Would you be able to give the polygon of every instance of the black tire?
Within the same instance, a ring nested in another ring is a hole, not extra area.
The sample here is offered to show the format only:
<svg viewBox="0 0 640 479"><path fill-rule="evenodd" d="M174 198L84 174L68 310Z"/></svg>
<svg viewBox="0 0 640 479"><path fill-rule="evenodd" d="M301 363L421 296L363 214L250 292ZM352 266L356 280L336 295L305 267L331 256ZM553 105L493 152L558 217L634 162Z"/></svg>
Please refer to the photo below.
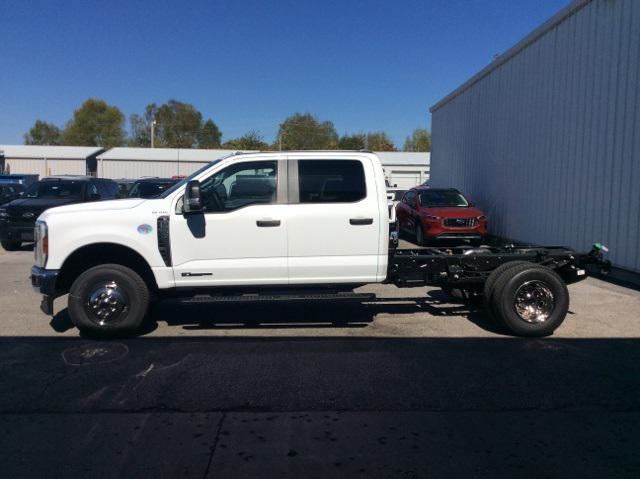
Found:
<svg viewBox="0 0 640 479"><path fill-rule="evenodd" d="M415 239L416 245L421 246L425 246L426 242L424 237L424 233L422 229L421 223L417 223L415 227Z"/></svg>
<svg viewBox="0 0 640 479"><path fill-rule="evenodd" d="M18 240L1 240L0 243L5 250L8 251L15 251L19 250L22 244L22 242Z"/></svg>
<svg viewBox="0 0 640 479"><path fill-rule="evenodd" d="M149 305L149 289L140 275L131 269L117 264L105 264L90 268L79 275L70 288L68 303L68 312L73 323L81 332L98 337L108 337L119 336L135 332L141 324L147 312Z"/></svg>
<svg viewBox="0 0 640 479"><path fill-rule="evenodd" d="M549 268L529 263L518 265L504 271L495 284L492 296L492 309L499 321L515 335L527 337L540 337L550 335L561 325L565 318L569 307L569 293L566 285L559 275ZM538 298L543 298L547 301L538 301L535 305L545 304L540 310L529 311L522 307L523 303L518 301L518 297L525 298L525 304L529 297L526 288L530 290L534 289ZM518 310L519 303L523 312L527 319ZM545 314L535 315L544 310Z"/></svg>
<svg viewBox="0 0 640 479"><path fill-rule="evenodd" d="M492 271L488 277L484 284L483 291L483 296L485 303L489 308L492 302L492 295L496 282L501 275L506 271L516 266L525 264L532 265L532 263L525 261L509 261L511 262L504 263Z"/></svg>

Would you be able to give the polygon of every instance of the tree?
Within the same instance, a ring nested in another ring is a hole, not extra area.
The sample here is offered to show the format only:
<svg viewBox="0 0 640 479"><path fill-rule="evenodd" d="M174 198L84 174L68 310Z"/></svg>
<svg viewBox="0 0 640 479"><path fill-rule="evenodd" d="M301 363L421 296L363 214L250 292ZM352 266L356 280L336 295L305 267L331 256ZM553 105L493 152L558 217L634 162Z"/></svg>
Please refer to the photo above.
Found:
<svg viewBox="0 0 640 479"><path fill-rule="evenodd" d="M366 135L362 133L348 135L346 134L341 137L338 142L338 148L344 150L360 150L365 148Z"/></svg>
<svg viewBox="0 0 640 479"><path fill-rule="evenodd" d="M431 151L431 135L429 131L425 129L419 128L414 130L410 136L406 140L404 144L403 151L423 152Z"/></svg>
<svg viewBox="0 0 640 479"><path fill-rule="evenodd" d="M159 106L154 103L147 105L143 115L134 114L130 116L131 134L129 141L130 146L137 146L146 147L150 146L151 130L151 124L155 120L155 133L154 146L174 148L220 148L221 133L217 125L210 118L203 122L203 115L193 105L170 99L168 102Z"/></svg>
<svg viewBox="0 0 640 479"><path fill-rule="evenodd" d="M373 132L367 133L366 138L366 149L373 151L397 151L395 146L393 142L387 134L381 131L377 132Z"/></svg>
<svg viewBox="0 0 640 479"><path fill-rule="evenodd" d="M117 107L108 105L104 100L90 98L83 103L80 108L74 111L73 119L67 125L62 134L63 144L67 145L90 146L101 146L107 148L123 145L125 135L123 127L124 123L124 115Z"/></svg>
<svg viewBox="0 0 640 479"><path fill-rule="evenodd" d="M260 150L264 151L270 149L270 145L263 141L263 137L256 130L252 130L238 138L230 140L224 143L222 147L226 149L243 150Z"/></svg>
<svg viewBox="0 0 640 479"><path fill-rule="evenodd" d="M61 130L54 124L39 120L36 120L34 126L24 136L24 141L26 145L60 145L62 141L61 134Z"/></svg>
<svg viewBox="0 0 640 479"><path fill-rule="evenodd" d="M211 149L220 147L221 137L222 135L220 130L216 124L209 118L202 126L199 133L198 138L198 148L207 148Z"/></svg>
<svg viewBox="0 0 640 479"><path fill-rule="evenodd" d="M321 122L309 113L303 114L297 113L285 119L280 125L276 141L276 146L282 149L294 150L335 149L338 142L338 135L332 122L328 121Z"/></svg>

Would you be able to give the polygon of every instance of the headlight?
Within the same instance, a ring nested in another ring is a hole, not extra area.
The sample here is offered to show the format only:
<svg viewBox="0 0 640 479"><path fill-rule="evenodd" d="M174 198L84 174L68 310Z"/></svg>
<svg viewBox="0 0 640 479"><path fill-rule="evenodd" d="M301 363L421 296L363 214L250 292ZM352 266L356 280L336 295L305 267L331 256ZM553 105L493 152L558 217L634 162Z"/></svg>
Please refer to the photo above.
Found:
<svg viewBox="0 0 640 479"><path fill-rule="evenodd" d="M35 243L34 247L35 265L44 268L46 264L48 256L48 229L46 223L42 221L36 221L34 232Z"/></svg>
<svg viewBox="0 0 640 479"><path fill-rule="evenodd" d="M0 208L0 218L5 218L9 216L7 210L3 208Z"/></svg>
<svg viewBox="0 0 640 479"><path fill-rule="evenodd" d="M426 214L425 219L433 221L439 221L441 218L437 216L429 215L427 215Z"/></svg>
<svg viewBox="0 0 640 479"><path fill-rule="evenodd" d="M484 221L488 218L484 215L480 216L478 218L479 221Z"/></svg>

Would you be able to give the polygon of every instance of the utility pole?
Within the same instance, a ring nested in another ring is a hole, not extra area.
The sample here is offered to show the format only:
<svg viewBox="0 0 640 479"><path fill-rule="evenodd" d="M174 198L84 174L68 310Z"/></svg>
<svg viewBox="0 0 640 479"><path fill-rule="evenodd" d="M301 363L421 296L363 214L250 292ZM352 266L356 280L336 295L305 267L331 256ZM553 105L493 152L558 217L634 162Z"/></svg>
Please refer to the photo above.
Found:
<svg viewBox="0 0 640 479"><path fill-rule="evenodd" d="M151 148L155 148L154 147L155 129L156 121L154 118L151 123Z"/></svg>

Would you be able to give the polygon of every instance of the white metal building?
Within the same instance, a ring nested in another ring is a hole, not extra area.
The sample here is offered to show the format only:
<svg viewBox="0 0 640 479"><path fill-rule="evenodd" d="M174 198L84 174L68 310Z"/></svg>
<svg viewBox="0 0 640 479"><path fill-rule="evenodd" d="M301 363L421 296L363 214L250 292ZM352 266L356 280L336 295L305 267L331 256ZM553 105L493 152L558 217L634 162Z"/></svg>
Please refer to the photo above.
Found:
<svg viewBox="0 0 640 479"><path fill-rule="evenodd" d="M423 183L429 180L430 170L430 153L420 152L375 152L381 160L385 173L385 177L388 179L390 184L395 185L399 188L410 188Z"/></svg>
<svg viewBox="0 0 640 479"><path fill-rule="evenodd" d="M41 178L46 176L64 174L83 175L95 173L96 156L105 149L98 147L52 146L10 145L0 145L0 152L4 152L4 160L3 171L18 174L38 174Z"/></svg>
<svg viewBox="0 0 640 479"><path fill-rule="evenodd" d="M640 112L640 0L576 0L432 108L433 161L430 182L435 186L459 187L489 214L490 232L508 238L539 244L559 244L584 250L597 240L610 247L610 257L616 266L640 273Z"/></svg>
<svg viewBox="0 0 640 479"><path fill-rule="evenodd" d="M138 178L144 176L170 177L176 175L188 175L208 162L233 153L236 150L211 150L156 148L119 148L109 149L98 156L98 176L109 178ZM401 188L409 188L422 183L429 179L429 153L397 152L376 152L382 161L385 173L391 184L396 184Z"/></svg>
<svg viewBox="0 0 640 479"><path fill-rule="evenodd" d="M108 178L139 178L145 176L170 177L177 175L188 175L209 162L230 154L236 150L173 149L169 148L133 148L117 147L98 155L98 176Z"/></svg>

